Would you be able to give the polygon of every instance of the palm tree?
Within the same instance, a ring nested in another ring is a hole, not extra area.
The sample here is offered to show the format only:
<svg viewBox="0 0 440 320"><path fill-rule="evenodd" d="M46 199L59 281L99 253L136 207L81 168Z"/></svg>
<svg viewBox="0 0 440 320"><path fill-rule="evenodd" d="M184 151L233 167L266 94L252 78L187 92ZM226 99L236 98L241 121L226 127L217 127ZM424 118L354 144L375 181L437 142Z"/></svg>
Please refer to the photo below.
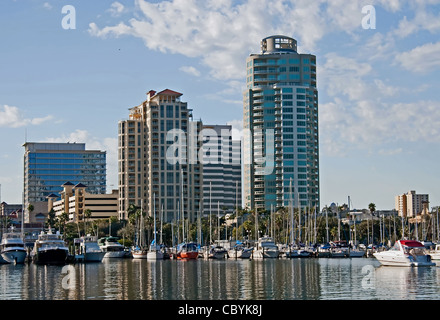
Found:
<svg viewBox="0 0 440 320"><path fill-rule="evenodd" d="M55 226L56 222L56 215L54 210L52 208L48 214L48 216L47 223L49 228L53 228Z"/></svg>
<svg viewBox="0 0 440 320"><path fill-rule="evenodd" d="M31 204L29 204L27 210L28 208L29 216L29 220L31 220L31 216L33 211L34 211L34 206ZM24 217L22 216L22 220L25 220L23 219Z"/></svg>
<svg viewBox="0 0 440 320"><path fill-rule="evenodd" d="M92 214L92 211L89 209L85 209L84 212L84 220L85 218L84 231L85 235L87 234L87 230L86 223L87 225L87 220L91 218Z"/></svg>

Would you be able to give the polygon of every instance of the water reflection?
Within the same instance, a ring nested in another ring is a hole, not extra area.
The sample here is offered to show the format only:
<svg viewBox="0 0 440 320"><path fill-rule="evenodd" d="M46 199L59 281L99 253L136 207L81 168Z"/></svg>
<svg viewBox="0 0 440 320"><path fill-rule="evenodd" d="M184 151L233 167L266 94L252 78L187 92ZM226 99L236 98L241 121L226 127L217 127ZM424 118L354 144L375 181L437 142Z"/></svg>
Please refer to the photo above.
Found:
<svg viewBox="0 0 440 320"><path fill-rule="evenodd" d="M289 300L293 299L306 300L329 299L438 299L440 292L440 281L439 268L415 268L381 267L375 259L338 259L242 260L155 261L122 259L106 260L100 263L70 265L71 275L62 266L38 266L33 264L16 266L0 265L0 299L5 300L19 299L28 300L90 300L235 300ZM69 275L73 285L73 289L64 286Z"/></svg>

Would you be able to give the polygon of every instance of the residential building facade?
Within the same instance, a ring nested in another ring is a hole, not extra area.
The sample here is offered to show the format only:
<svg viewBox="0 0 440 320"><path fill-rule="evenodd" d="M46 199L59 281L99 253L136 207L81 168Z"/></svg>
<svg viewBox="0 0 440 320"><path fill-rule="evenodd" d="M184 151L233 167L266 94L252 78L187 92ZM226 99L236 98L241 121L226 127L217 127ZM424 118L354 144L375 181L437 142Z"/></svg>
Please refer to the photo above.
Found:
<svg viewBox="0 0 440 320"><path fill-rule="evenodd" d="M429 207L429 194L416 194L416 191L412 190L407 193L402 194L395 197L395 208L398 212L399 216L407 218L412 218L417 216L421 214L428 213Z"/></svg>
<svg viewBox="0 0 440 320"><path fill-rule="evenodd" d="M301 54L297 52L297 41L289 37L278 35L261 40L261 54L252 54L246 59L247 81L247 88L244 94L244 173L244 202L246 207L267 210L291 205L305 207L317 207L318 211L320 205L318 115L318 101L316 56L311 54Z"/></svg>
<svg viewBox="0 0 440 320"><path fill-rule="evenodd" d="M187 103L180 100L182 93L167 89L160 92L151 90L147 94L147 99L139 105L129 109L129 119L120 121L118 125L118 174L120 199L119 208L119 218L128 219L128 209L131 204L141 207L151 216L160 214L166 222L170 222L183 216L193 221L201 209L203 180L202 165L196 158L202 143L197 138L202 128L202 122L193 120L192 109L189 109Z"/></svg>
<svg viewBox="0 0 440 320"><path fill-rule="evenodd" d="M24 159L24 194L25 222L30 223L35 222L35 216L39 214L47 215L47 197L51 194L56 194L63 191L62 184L66 181L70 181L74 184L82 183L88 186L86 190L90 193L101 194L106 192L106 152L98 150L86 150L85 143L40 143L26 142L24 145L25 150ZM31 204L34 210L30 212L28 209Z"/></svg>
<svg viewBox="0 0 440 320"><path fill-rule="evenodd" d="M241 141L232 139L232 125L203 125L203 132L203 212L205 215L211 212L216 213L219 205L223 213L233 213L237 207L242 207L241 194Z"/></svg>

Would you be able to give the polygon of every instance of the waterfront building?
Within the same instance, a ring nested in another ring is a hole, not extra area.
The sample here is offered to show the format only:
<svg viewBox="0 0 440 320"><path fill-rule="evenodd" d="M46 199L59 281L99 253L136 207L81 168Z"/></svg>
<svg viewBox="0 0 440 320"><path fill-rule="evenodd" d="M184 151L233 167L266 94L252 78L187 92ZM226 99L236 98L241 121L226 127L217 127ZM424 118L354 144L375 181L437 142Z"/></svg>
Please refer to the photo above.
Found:
<svg viewBox="0 0 440 320"><path fill-rule="evenodd" d="M211 211L217 213L218 203L223 213L231 213L235 212L235 207L242 207L241 194L241 140L232 140L232 125L203 125L203 211L205 215Z"/></svg>
<svg viewBox="0 0 440 320"><path fill-rule="evenodd" d="M62 213L68 213L69 217L69 222L74 222L76 223L84 221L87 217L85 216L86 210L90 210L91 215L89 219L107 219L111 217L118 217L118 202L119 204L118 190L114 190L109 194L92 194L86 191L88 187L81 183L75 185L71 182L67 182L62 185L63 191L58 195L52 194L48 196L48 213L53 209L55 216L59 217Z"/></svg>
<svg viewBox="0 0 440 320"><path fill-rule="evenodd" d="M27 142L23 145L25 149L24 160L24 193L25 223L31 223L36 222L36 215L47 215L47 197L51 194L57 194L63 190L62 185L64 182L69 181L74 184L82 183L87 185L87 192L91 193L100 194L105 193L106 189L106 152L97 150L86 150L85 143L41 143ZM29 205L33 206L33 211L28 211Z"/></svg>
<svg viewBox="0 0 440 320"><path fill-rule="evenodd" d="M403 194L395 196L395 208L398 212L399 216L407 218L412 218L424 213L428 213L429 205L429 194L416 194L416 191L413 190Z"/></svg>
<svg viewBox="0 0 440 320"><path fill-rule="evenodd" d="M128 219L128 210L131 204L141 207L147 215L153 217L155 208L157 216L162 212L165 221L169 222L183 216L193 221L200 210L202 203L202 190L203 184L202 165L197 158L198 152L201 146L198 136L202 128L202 122L193 120L192 109L188 108L187 102L181 102L182 93L167 89L160 92L152 90L147 93L147 99L139 105L129 109L129 119L118 122L118 178L120 199L119 204L119 218Z"/></svg>
<svg viewBox="0 0 440 320"><path fill-rule="evenodd" d="M308 207L317 207L318 212L320 207L319 166L318 114L318 101L316 55L297 53L297 40L286 36L276 35L261 40L261 54L250 54L246 61L247 76L246 80L247 88L244 93L244 182L244 201L246 207L268 210L290 205L291 194L294 206Z"/></svg>

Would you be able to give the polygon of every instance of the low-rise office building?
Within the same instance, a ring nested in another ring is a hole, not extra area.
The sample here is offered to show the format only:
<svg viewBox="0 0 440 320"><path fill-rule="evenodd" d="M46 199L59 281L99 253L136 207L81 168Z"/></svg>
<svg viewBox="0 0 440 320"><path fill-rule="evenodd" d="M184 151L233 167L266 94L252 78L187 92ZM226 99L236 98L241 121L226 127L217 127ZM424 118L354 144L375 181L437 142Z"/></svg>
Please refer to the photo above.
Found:
<svg viewBox="0 0 440 320"><path fill-rule="evenodd" d="M81 183L74 185L67 181L63 186L63 190L59 196L52 194L48 196L48 206L49 212L53 209L56 215L59 216L64 213L68 213L69 221L77 223L87 218L86 215L87 210L90 210L91 215L89 219L106 219L112 217L118 217L118 207L119 199L118 190L114 190L109 194L91 194L86 191L87 186Z"/></svg>

